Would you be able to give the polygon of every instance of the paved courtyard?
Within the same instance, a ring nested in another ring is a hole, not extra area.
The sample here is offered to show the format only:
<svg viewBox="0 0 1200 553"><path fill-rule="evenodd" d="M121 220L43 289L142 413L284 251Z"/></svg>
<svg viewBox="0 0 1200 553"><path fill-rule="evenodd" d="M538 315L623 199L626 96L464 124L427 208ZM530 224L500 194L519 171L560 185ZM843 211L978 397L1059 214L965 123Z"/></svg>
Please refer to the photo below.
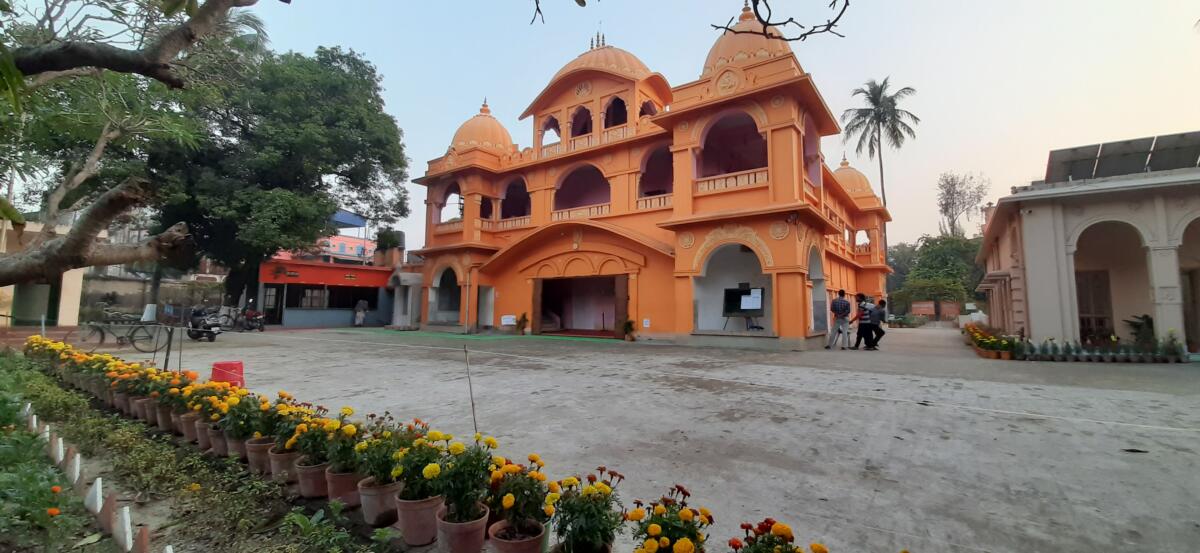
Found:
<svg viewBox="0 0 1200 553"><path fill-rule="evenodd" d="M244 360L249 387L268 393L282 388L319 403L428 419L439 429L467 437L473 428L463 347L469 347L479 429L497 435L506 454L542 453L551 476L560 477L607 464L630 477L619 489L624 500L654 498L675 481L691 488L695 504L710 507L717 517L710 549L720 553L740 522L770 516L793 523L800 541L820 540L839 552L917 552L985 551L1090 552L1104 550L1195 552L1200 542L1200 367L1181 365L1046 364L978 360L949 330L891 330L879 351L771 352L531 337L460 337L366 329L225 334L215 343L185 343L183 366L201 369L218 360Z"/></svg>

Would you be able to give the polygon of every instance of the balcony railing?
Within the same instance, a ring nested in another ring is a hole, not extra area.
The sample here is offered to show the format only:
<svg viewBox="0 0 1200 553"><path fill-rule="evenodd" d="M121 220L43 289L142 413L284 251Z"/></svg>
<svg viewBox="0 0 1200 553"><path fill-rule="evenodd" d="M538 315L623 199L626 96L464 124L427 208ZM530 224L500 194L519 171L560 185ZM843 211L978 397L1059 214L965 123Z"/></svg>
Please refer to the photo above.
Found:
<svg viewBox="0 0 1200 553"><path fill-rule="evenodd" d="M463 221L461 220L454 221L435 224L434 231L437 234L455 232L461 232L463 228Z"/></svg>
<svg viewBox="0 0 1200 553"><path fill-rule="evenodd" d="M672 194L664 194L662 195L652 196L636 199L636 210L642 210L670 207L672 206Z"/></svg>
<svg viewBox="0 0 1200 553"><path fill-rule="evenodd" d="M696 180L695 189L697 193L713 192L723 190L752 186L768 183L768 168L757 168L749 170L719 175Z"/></svg>
<svg viewBox="0 0 1200 553"><path fill-rule="evenodd" d="M628 125L623 125L615 127L608 128L603 131L601 139L602 143L607 143L625 138L627 135L628 129Z"/></svg>
<svg viewBox="0 0 1200 553"><path fill-rule="evenodd" d="M589 134L583 136L575 137L570 139L570 151L575 151L593 146L595 142L595 134Z"/></svg>
<svg viewBox="0 0 1200 553"><path fill-rule="evenodd" d="M611 210L611 204L600 204L596 205L552 211L552 221L559 221L590 218L598 216L607 215Z"/></svg>
<svg viewBox="0 0 1200 553"><path fill-rule="evenodd" d="M541 157L544 158L554 156L560 154L562 150L562 142L557 142L552 144L547 145L543 145L541 149Z"/></svg>
<svg viewBox="0 0 1200 553"><path fill-rule="evenodd" d="M854 253L857 255L870 255L874 253L873 248L871 244L861 244L854 246Z"/></svg>
<svg viewBox="0 0 1200 553"><path fill-rule="evenodd" d="M531 224L531 217L527 215L525 216L502 219L496 222L496 229L501 230L520 228L528 226Z"/></svg>

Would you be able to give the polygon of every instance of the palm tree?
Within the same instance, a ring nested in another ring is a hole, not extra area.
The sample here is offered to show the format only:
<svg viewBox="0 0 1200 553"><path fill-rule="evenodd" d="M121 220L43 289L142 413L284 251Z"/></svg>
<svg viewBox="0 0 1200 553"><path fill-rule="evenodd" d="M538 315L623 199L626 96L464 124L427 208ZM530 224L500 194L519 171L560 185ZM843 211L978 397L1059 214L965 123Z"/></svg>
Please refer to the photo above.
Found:
<svg viewBox="0 0 1200 553"><path fill-rule="evenodd" d="M862 96L866 102L866 107L845 110L842 115L844 130L843 141L847 142L857 134L856 153L860 155L866 150L870 158L879 158L879 181L882 199L885 207L887 203L883 164L883 145L885 140L894 150L902 147L906 138L915 138L915 132L912 126L920 123L920 118L908 111L898 107L899 101L917 92L911 87L904 87L889 95L888 90L890 77L885 77L882 82L877 82L873 79L866 82L864 87L853 90L851 96ZM886 264L888 257L888 242L885 221L881 229L884 260Z"/></svg>
<svg viewBox="0 0 1200 553"><path fill-rule="evenodd" d="M911 87L904 87L891 94L888 93L890 76L879 83L873 79L866 82L864 87L853 90L851 96L862 96L866 102L866 107L845 110L842 115L842 121L845 126L844 133L844 142L848 142L857 134L856 154L861 155L865 149L871 159L878 157L880 177L879 181L883 204L887 205L883 166L883 140L894 149L902 148L906 138L915 138L915 132L911 125L916 125L921 121L916 115L898 107L899 101L917 92Z"/></svg>

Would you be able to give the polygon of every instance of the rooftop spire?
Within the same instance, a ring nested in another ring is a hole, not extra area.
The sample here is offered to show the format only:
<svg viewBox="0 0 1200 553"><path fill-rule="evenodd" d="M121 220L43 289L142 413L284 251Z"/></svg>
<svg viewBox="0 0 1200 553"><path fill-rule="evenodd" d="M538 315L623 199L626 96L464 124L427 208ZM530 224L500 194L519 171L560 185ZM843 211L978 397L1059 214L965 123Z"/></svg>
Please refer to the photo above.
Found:
<svg viewBox="0 0 1200 553"><path fill-rule="evenodd" d="M755 18L749 4L749 0L744 1L744 6L739 17L739 20L747 20Z"/></svg>
<svg viewBox="0 0 1200 553"><path fill-rule="evenodd" d="M480 114L490 115L490 109L487 102L487 98L485 97L482 104L480 108Z"/></svg>

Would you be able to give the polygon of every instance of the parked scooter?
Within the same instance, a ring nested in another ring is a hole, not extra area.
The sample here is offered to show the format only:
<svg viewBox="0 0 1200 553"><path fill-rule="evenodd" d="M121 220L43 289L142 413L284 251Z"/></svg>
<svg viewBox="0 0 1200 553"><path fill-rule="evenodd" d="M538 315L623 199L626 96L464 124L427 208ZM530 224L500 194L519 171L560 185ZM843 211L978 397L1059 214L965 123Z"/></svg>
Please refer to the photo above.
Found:
<svg viewBox="0 0 1200 553"><path fill-rule="evenodd" d="M192 308L190 316L188 319L187 332L188 337L194 340L206 339L210 342L214 342L217 334L223 332L218 314L218 308L212 308L201 305L197 305Z"/></svg>
<svg viewBox="0 0 1200 553"><path fill-rule="evenodd" d="M247 331L251 331L256 330L260 332L265 332L265 313L248 308L243 311L242 322L243 328Z"/></svg>

